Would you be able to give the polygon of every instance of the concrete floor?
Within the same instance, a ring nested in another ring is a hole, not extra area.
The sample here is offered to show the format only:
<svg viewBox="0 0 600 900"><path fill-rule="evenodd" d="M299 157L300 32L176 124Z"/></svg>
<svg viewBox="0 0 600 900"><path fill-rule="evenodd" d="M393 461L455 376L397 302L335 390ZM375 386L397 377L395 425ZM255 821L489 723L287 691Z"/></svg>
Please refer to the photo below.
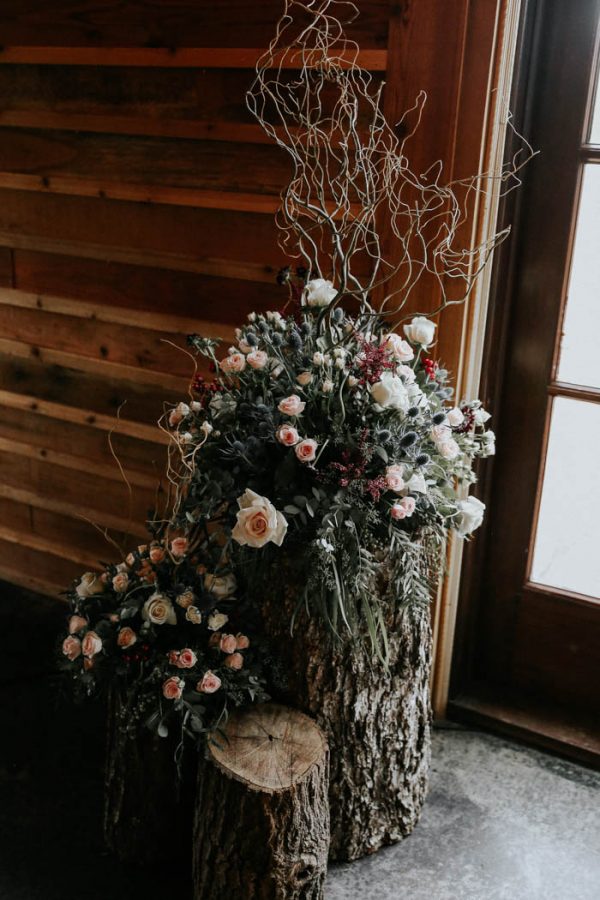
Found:
<svg viewBox="0 0 600 900"><path fill-rule="evenodd" d="M436 730L430 794L419 826L410 838L363 861L332 868L327 882L326 900L600 900L600 774L485 734L453 729ZM117 864L102 847L101 826L103 738L101 711L93 707L75 708L59 694L57 681L52 674L50 647L63 614L33 597L26 604L9 591L0 589L0 734L0 900L138 900L184 900L190 891L186 879L169 869L167 830L164 862L154 874Z"/></svg>

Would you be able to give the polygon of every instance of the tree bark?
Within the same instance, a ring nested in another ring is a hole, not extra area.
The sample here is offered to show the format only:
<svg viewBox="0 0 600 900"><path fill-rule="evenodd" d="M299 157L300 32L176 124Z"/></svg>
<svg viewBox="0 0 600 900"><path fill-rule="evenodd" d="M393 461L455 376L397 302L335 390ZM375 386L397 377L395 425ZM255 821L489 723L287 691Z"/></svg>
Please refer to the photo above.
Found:
<svg viewBox="0 0 600 900"><path fill-rule="evenodd" d="M106 844L121 860L155 867L164 857L165 828L169 835L170 854L178 853L183 864L189 866L193 812L193 789L197 769L194 748L188 748L182 761L180 780L175 760L178 740L174 735L163 739L147 729L137 730L133 736L125 732L123 725L124 707L115 689L109 698L108 711L107 746L105 770L104 831Z"/></svg>
<svg viewBox="0 0 600 900"><path fill-rule="evenodd" d="M224 728L225 738L217 736L199 773L194 827L193 856L194 900L222 900L227 897L243 900L322 900L329 845L328 775L328 751L325 737L314 721L301 713L273 704L266 704L255 708L234 713Z"/></svg>
<svg viewBox="0 0 600 900"><path fill-rule="evenodd" d="M362 644L343 636L340 642L333 638L320 618L297 607L298 590L281 580L281 590L273 589L264 600L263 613L267 637L284 655L289 681L284 700L314 717L326 734L330 749L330 793L331 837L330 860L351 861L393 843L410 834L418 820L426 793L430 760L430 680L432 645L429 609L398 610L388 621L389 661L387 669L374 655L367 638ZM290 636L290 624L294 619L294 630Z"/></svg>

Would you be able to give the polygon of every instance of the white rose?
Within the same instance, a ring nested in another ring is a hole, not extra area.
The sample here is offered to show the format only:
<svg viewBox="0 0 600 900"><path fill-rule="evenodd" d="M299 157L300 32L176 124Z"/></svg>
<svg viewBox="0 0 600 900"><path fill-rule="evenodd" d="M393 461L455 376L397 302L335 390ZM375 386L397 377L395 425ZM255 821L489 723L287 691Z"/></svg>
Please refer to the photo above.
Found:
<svg viewBox="0 0 600 900"><path fill-rule="evenodd" d="M321 388L324 393L329 393L333 392L334 386L334 384L332 380L326 379L326 380L322 382Z"/></svg>
<svg viewBox="0 0 600 900"><path fill-rule="evenodd" d="M204 588L220 599L224 599L233 595L237 586L237 582L233 572L222 576L218 576L212 573L206 573L204 579Z"/></svg>
<svg viewBox="0 0 600 900"><path fill-rule="evenodd" d="M105 585L97 574L92 572L87 572L82 576L79 584L77 585L76 590L77 595L82 599L101 593L105 590Z"/></svg>
<svg viewBox="0 0 600 900"><path fill-rule="evenodd" d="M457 521L456 530L460 536L464 537L470 534L478 528L482 523L485 511L485 504L477 498L470 495L467 499L458 501L457 504L460 515Z"/></svg>
<svg viewBox="0 0 600 900"><path fill-rule="evenodd" d="M406 412L409 407L409 397L405 386L401 378L388 371L383 373L380 381L372 385L370 389L373 400L383 408L391 408Z"/></svg>
<svg viewBox="0 0 600 900"><path fill-rule="evenodd" d="M167 624L176 625L177 621L175 610L170 600L165 596L156 592L145 602L142 611L142 618L145 620L157 625Z"/></svg>
<svg viewBox="0 0 600 900"><path fill-rule="evenodd" d="M394 359L402 363L410 361L414 358L414 352L411 346L399 334L392 333L382 335L381 340L381 344L384 348L387 354Z"/></svg>
<svg viewBox="0 0 600 900"><path fill-rule="evenodd" d="M207 437L212 433L214 429L211 423L206 420L206 421L203 422L201 426L201 430L205 435Z"/></svg>
<svg viewBox="0 0 600 900"><path fill-rule="evenodd" d="M404 331L409 340L415 344L419 344L423 347L427 347L433 342L436 326L434 322L422 316L418 316L413 318L410 324L404 326Z"/></svg>
<svg viewBox="0 0 600 900"><path fill-rule="evenodd" d="M313 358L313 364L317 366L319 366L323 364L325 359L324 354L318 351L314 353Z"/></svg>
<svg viewBox="0 0 600 900"><path fill-rule="evenodd" d="M402 376L407 384L413 384L416 378L414 370L410 367L406 365L402 364L396 368L396 375Z"/></svg>
<svg viewBox="0 0 600 900"><path fill-rule="evenodd" d="M486 456L491 456L495 455L495 433L491 430L487 430L483 435L483 450Z"/></svg>
<svg viewBox="0 0 600 900"><path fill-rule="evenodd" d="M491 414L482 407L480 407L474 411L474 423L479 426L483 426L491 417Z"/></svg>
<svg viewBox="0 0 600 900"><path fill-rule="evenodd" d="M406 490L411 493L427 493L427 485L424 477L422 473L416 471L410 478L406 484Z"/></svg>
<svg viewBox="0 0 600 900"><path fill-rule="evenodd" d="M217 631L225 625L229 621L229 617L225 613L214 612L208 617L207 624L207 629L213 631Z"/></svg>
<svg viewBox="0 0 600 900"><path fill-rule="evenodd" d="M302 298L302 305L307 305L311 307L324 307L330 304L337 294L337 291L333 285L332 282L321 278L317 278L308 282L305 288Z"/></svg>
<svg viewBox="0 0 600 900"><path fill-rule="evenodd" d="M447 412L446 418L449 425L453 427L457 427L461 425L464 421L464 415L459 407L454 407Z"/></svg>
<svg viewBox="0 0 600 900"><path fill-rule="evenodd" d="M282 513L278 511L268 499L257 494L248 488L243 495L237 499L240 508L237 514L237 522L232 532L232 536L239 544L259 548L271 541L280 547L287 531L288 524Z"/></svg>
<svg viewBox="0 0 600 900"><path fill-rule="evenodd" d="M447 439L449 440L437 444L437 450L443 458L450 460L454 459L460 454L460 448L457 442L452 438Z"/></svg>

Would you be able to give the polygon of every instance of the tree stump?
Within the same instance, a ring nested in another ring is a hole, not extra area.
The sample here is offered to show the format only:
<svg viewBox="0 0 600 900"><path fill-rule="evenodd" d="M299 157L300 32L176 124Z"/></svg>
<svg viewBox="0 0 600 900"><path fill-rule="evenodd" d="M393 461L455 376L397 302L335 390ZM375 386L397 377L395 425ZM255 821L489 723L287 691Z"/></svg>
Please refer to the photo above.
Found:
<svg viewBox="0 0 600 900"><path fill-rule="evenodd" d="M194 900L222 900L227 897L243 900L322 900L329 845L328 778L328 750L325 736L313 720L295 710L269 703L232 714L224 728L224 738L216 734L199 774L194 828L193 855Z"/></svg>
<svg viewBox="0 0 600 900"><path fill-rule="evenodd" d="M368 639L360 644L343 635L340 642L332 637L322 619L297 606L298 591L290 581L274 575L272 588L262 606L266 634L273 646L284 649L289 685L282 700L314 717L327 736L330 752L330 771L331 861L351 861L410 835L419 817L426 793L430 760L430 681L432 645L429 609L398 610L388 617L389 661L387 669L373 654ZM295 622L290 635L290 622Z"/></svg>
<svg viewBox="0 0 600 900"><path fill-rule="evenodd" d="M146 728L131 735L123 729L124 708L117 692L112 691L108 706L107 748L105 769L104 834L107 845L121 860L154 867L164 861L165 833L169 835L169 854L179 854L182 864L189 868L193 814L193 791L196 775L196 754L193 748L187 748L180 767L181 779L178 774L175 760L179 736L160 737Z"/></svg>

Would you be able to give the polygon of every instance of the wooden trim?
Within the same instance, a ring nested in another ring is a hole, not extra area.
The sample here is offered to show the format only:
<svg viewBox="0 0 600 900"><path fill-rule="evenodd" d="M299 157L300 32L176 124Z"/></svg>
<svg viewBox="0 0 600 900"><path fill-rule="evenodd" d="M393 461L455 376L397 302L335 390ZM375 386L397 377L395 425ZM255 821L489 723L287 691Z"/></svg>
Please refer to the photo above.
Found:
<svg viewBox="0 0 600 900"><path fill-rule="evenodd" d="M93 474L105 479L123 482L123 477L116 461L113 466L95 462L86 457L81 457L56 451L51 448L12 440L0 436L0 450L30 459L34 459L64 467L74 471L79 471ZM132 486L153 490L157 487L158 477L127 468L126 473L127 479Z"/></svg>
<svg viewBox="0 0 600 900"><path fill-rule="evenodd" d="M218 277L273 284L278 271L270 266L226 259L208 258L195 258L173 253L147 251L108 245L49 238L35 235L26 235L0 230L0 245L14 249L31 250L53 254L138 265L144 267L165 269Z"/></svg>
<svg viewBox="0 0 600 900"><path fill-rule="evenodd" d="M59 113L42 110L0 110L0 122L1 126L112 134L116 134L198 140L272 145L272 138L258 125L244 123L144 117L119 115L100 115L76 113Z"/></svg>
<svg viewBox="0 0 600 900"><path fill-rule="evenodd" d="M124 435L151 443L166 445L170 443L169 437L156 426L152 426L126 419L119 419L88 410L67 406L53 402L40 399L31 395L13 393L5 390L0 390L0 406L9 409L18 409L61 421L63 421Z"/></svg>
<svg viewBox="0 0 600 900"><path fill-rule="evenodd" d="M184 68L254 68L266 51L261 48L172 48L106 47L11 46L0 49L0 64L16 64L141 67ZM387 71L387 51L374 49L355 52L341 50L331 57L342 62L354 59L363 68L370 71ZM275 57L275 65L292 70L300 68L301 60L299 56Z"/></svg>
<svg viewBox="0 0 600 900"><path fill-rule="evenodd" d="M600 734L592 717L585 723L567 721L568 713L554 709L542 709L536 704L521 697L517 699L491 695L484 687L482 692L459 695L451 699L448 704L448 713L453 720L503 735L577 761L596 769L600 769Z"/></svg>
<svg viewBox="0 0 600 900"><path fill-rule="evenodd" d="M522 591L538 594L550 599L557 601L566 601L579 604L586 606L598 606L600 603L600 599L565 589L539 583L527 579Z"/></svg>
<svg viewBox="0 0 600 900"><path fill-rule="evenodd" d="M26 547L30 549L74 562L87 569L100 570L102 566L99 560L93 556L77 549L77 545L64 545L58 542L47 539L30 531L24 532L7 528L0 524L0 540Z"/></svg>
<svg viewBox="0 0 600 900"><path fill-rule="evenodd" d="M176 336L185 336L191 333L200 332L207 337L221 338L225 341L234 341L234 329L230 326L202 320L121 307L109 306L67 298L27 292L12 288L0 288L0 305L37 310L78 318L89 319L100 322L136 327L142 326L146 330L162 332Z"/></svg>
<svg viewBox="0 0 600 900"><path fill-rule="evenodd" d="M596 164L600 163L600 145L586 144L582 146L580 154L582 162Z"/></svg>
<svg viewBox="0 0 600 900"><path fill-rule="evenodd" d="M187 395L189 390L189 380L162 372L108 361L38 346L33 346L26 342L0 338L0 353L18 358L27 359L33 357L44 363L61 366L81 371L94 373L124 381L141 383L164 388Z"/></svg>
<svg viewBox="0 0 600 900"><path fill-rule="evenodd" d="M83 509L76 505L52 498L43 497L34 492L19 489L0 483L0 497L8 499L32 507L45 510L75 519L79 519L94 523L101 527L117 533L129 534L144 539L148 539L148 532L134 520L129 521L105 512L100 512L96 510Z"/></svg>
<svg viewBox="0 0 600 900"><path fill-rule="evenodd" d="M558 381L555 381L548 386L548 394L551 396L557 396L570 397L584 401L595 403L600 403L600 388L577 385Z"/></svg>

